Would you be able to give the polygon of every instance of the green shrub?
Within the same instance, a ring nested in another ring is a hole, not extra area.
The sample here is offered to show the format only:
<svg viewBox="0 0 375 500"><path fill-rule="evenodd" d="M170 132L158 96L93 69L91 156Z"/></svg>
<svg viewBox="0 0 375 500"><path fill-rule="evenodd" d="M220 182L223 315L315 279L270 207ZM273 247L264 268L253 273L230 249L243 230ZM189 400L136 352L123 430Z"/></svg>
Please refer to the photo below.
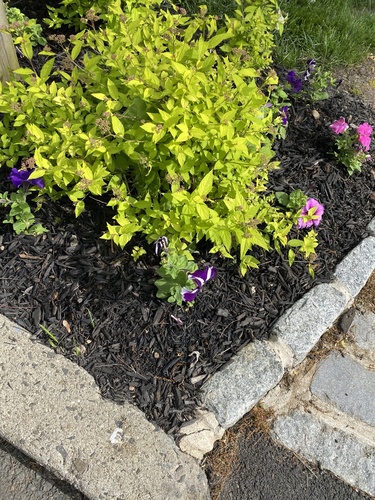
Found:
<svg viewBox="0 0 375 500"><path fill-rule="evenodd" d="M46 44L46 40L43 36L43 32L42 27L35 19L30 19L25 15L17 8L13 7L10 7L6 4L5 4L7 20L9 24L9 29L14 38L22 40L24 38L31 41L30 42L32 46L42 45Z"/></svg>
<svg viewBox="0 0 375 500"><path fill-rule="evenodd" d="M4 114L0 129L0 160L9 167L17 166L23 158L33 156L37 167L31 176L44 178L46 187L43 192L54 200L66 194L75 205L76 217L83 213L86 195L110 195L108 204L115 212L104 236L123 248L136 233L142 233L150 243L165 234L171 245L188 256L195 243L204 238L212 243L212 250L230 258L237 247L242 273L259 262L249 254L254 246L278 249L287 243L287 236L299 214L276 205L274 194L266 194L269 171L277 167L273 160L272 143L280 125L277 108L266 107L278 78L270 69L273 34L280 20L275 0L252 0L240 5L233 18L226 17L223 27L218 28L215 17L206 15L204 6L197 17L186 16L184 10L163 10L160 2L128 0L124 12L118 0L108 3L107 12L101 14L101 28L95 28L96 13L89 13L90 27L71 37L71 47L65 52L65 70L54 71L54 58L49 59L38 76L30 69L16 70L23 81L15 81L3 88L0 97L0 112Z"/></svg>

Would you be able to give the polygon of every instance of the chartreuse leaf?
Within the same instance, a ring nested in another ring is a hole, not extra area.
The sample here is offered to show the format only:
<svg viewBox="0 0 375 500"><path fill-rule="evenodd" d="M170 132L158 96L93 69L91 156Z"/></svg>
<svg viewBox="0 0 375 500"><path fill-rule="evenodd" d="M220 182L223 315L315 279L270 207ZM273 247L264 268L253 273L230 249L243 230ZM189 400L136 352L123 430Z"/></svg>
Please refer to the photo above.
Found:
<svg viewBox="0 0 375 500"><path fill-rule="evenodd" d="M208 195L211 191L213 186L213 171L210 171L204 176L195 192L200 196L204 197Z"/></svg>
<svg viewBox="0 0 375 500"><path fill-rule="evenodd" d="M111 118L113 131L114 131L116 135L118 135L123 136L125 131L123 125L117 116L113 115Z"/></svg>

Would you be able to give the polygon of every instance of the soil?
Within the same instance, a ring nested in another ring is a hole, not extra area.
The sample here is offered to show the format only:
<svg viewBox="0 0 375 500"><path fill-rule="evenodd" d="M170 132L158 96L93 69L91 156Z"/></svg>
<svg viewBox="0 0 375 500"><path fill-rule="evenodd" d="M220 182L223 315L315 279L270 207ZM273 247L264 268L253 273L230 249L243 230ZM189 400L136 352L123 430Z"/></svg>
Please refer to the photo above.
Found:
<svg viewBox="0 0 375 500"><path fill-rule="evenodd" d="M200 402L199 390L203 383L245 345L255 339L267 339L273 324L283 312L315 284L330 281L336 264L366 235L366 226L374 216L375 164L371 158L362 168L362 172L349 177L344 168L336 163L332 154L334 143L328 125L341 116L351 117L351 123L358 124L366 121L375 125L375 112L358 98L340 88L332 90L330 98L312 105L305 101L295 99L291 109L286 139L275 144L275 153L281 167L270 176L269 190L290 192L297 188L324 204L326 212L318 229L319 245L314 263L315 279L309 275L306 262L299 257L290 269L286 253L256 251L255 255L260 261L259 269L250 271L242 278L235 263L210 254L208 245L200 244L200 266L209 263L218 269L217 277L205 286L193 308L179 308L156 298L154 282L159 261L150 247L140 240L133 243L144 246L148 253L135 263L131 260L129 247L122 252L100 238L110 214L101 200L93 197L87 201L87 210L76 220L72 205L66 200L54 204L46 202L36 215L49 232L39 237L15 236L8 225L0 226L0 312L27 329L41 342L55 344L50 334L57 339L56 349L93 375L103 395L119 403L128 401L138 406L148 418L176 437L181 424L192 418ZM0 191L9 190L8 171L0 169ZM24 9L29 16L40 14L40 2L31 13ZM16 0L10 4L17 6L25 3Z"/></svg>

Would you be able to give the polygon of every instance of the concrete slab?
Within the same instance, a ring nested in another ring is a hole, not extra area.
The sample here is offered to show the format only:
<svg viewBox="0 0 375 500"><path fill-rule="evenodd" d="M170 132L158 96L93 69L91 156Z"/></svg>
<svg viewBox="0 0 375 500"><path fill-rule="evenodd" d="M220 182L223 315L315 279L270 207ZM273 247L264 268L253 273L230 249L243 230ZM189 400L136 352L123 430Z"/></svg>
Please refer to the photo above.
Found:
<svg viewBox="0 0 375 500"><path fill-rule="evenodd" d="M48 469L68 481L90 498L97 500L133 500L137 499L164 500L207 500L209 496L206 478L197 461L181 452L169 436L149 422L139 410L129 404L119 405L102 399L93 378L85 371L64 357L33 341L28 333L0 315L0 436Z"/></svg>

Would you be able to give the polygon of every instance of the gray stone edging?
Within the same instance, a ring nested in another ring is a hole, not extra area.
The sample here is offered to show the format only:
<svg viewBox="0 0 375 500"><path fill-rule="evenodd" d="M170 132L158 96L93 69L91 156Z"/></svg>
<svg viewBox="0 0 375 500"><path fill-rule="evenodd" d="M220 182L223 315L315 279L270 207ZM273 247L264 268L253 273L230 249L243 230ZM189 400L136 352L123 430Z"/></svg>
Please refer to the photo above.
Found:
<svg viewBox="0 0 375 500"><path fill-rule="evenodd" d="M42 465L73 485L90 498L97 500L131 500L140 499L161 500L190 499L208 500L209 492L206 478L197 461L179 450L172 439L160 429L147 421L142 412L129 403L118 405L102 398L92 376L62 355L56 354L49 348L32 340L30 334L4 317L0 315L0 436Z"/></svg>
<svg viewBox="0 0 375 500"><path fill-rule="evenodd" d="M248 345L241 351L221 370L213 375L202 387L203 403L209 411L213 412L220 425L226 430L239 420L269 391L278 383L287 368L297 365L304 359L325 332L352 303L375 269L375 217L366 228L369 235L361 242L337 265L334 275L335 279L333 283L317 285L298 301L277 321L271 333L270 341Z"/></svg>

